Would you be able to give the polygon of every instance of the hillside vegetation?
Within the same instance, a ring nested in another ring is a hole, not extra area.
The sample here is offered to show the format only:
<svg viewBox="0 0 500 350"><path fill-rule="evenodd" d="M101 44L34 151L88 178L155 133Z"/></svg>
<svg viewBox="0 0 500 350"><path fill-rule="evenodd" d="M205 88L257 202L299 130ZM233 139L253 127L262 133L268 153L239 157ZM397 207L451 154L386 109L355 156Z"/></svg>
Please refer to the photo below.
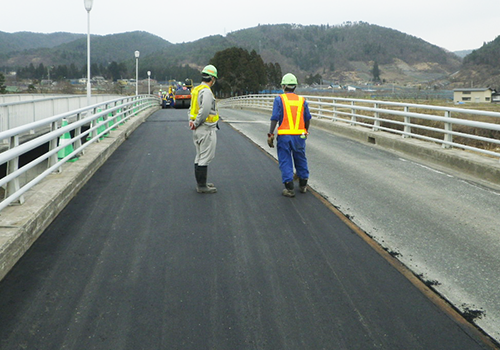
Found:
<svg viewBox="0 0 500 350"><path fill-rule="evenodd" d="M453 82L456 87L469 87L473 86L490 87L500 91L500 35L496 39L489 43L485 44L480 48L471 52L471 53L464 58L462 68L459 73L453 77Z"/></svg>
<svg viewBox="0 0 500 350"><path fill-rule="evenodd" d="M279 64L283 72L294 72L303 83L307 77L318 76L323 82L343 84L363 84L373 81L375 67L381 82L424 86L447 85L451 75L454 84L466 84L471 75L464 75L466 71L478 74L481 66L489 66L486 71L491 73L494 68L491 61L498 60L498 53L489 46L497 47L495 43L488 44L466 56L463 68L461 57L416 37L388 28L362 22L356 23L347 22L341 25L302 26L293 24L263 25L230 33L225 36L218 35L206 37L190 43L174 44L146 32L135 32L91 37L91 61L93 65L104 67L113 64L127 67L128 73L135 71L134 51L141 51L139 76L145 79L147 70L151 70L158 80L171 79L183 80L187 76L175 76L182 74L194 74L219 52L234 47L243 48L249 52L254 51L263 59L264 63ZM28 33L0 33L0 68L7 70L16 70L32 65L35 69L40 65L56 67L73 65L83 73L86 62L86 35L63 33L46 34ZM494 78L490 75L482 77L475 76L475 86Z"/></svg>
<svg viewBox="0 0 500 350"><path fill-rule="evenodd" d="M50 48L82 38L87 36L81 34L75 34L60 32L56 33L46 34L28 32L6 33L0 31L0 53L5 54L18 51L41 48Z"/></svg>
<svg viewBox="0 0 500 350"><path fill-rule="evenodd" d="M420 83L441 79L458 70L461 64L461 59L455 55L420 39L391 29L365 23L348 23L340 26L304 26L288 24L274 25L263 25L230 33L226 37L212 36L190 43L176 45L154 55L154 59L171 64L184 64L200 67L218 52L230 47L239 47L250 51L255 50L267 62L279 62L284 71L294 72L303 82L308 75L320 74L325 81L344 83L370 82L373 78L372 71L375 61L381 69L381 79L406 83L411 82Z"/></svg>
<svg viewBox="0 0 500 350"><path fill-rule="evenodd" d="M370 75L370 71L376 61L381 68L383 78L384 68L399 67L401 74L406 75L401 66L407 66L407 72L412 70L441 75L445 75L460 67L460 59L455 55L415 37L391 29L360 22L362 23L348 23L338 26L310 26L288 25L261 26L247 30L243 30L227 36L228 40L250 48L259 49L264 57L268 55L281 57L304 73L317 73L329 75L333 78L341 78L347 72L358 72Z"/></svg>

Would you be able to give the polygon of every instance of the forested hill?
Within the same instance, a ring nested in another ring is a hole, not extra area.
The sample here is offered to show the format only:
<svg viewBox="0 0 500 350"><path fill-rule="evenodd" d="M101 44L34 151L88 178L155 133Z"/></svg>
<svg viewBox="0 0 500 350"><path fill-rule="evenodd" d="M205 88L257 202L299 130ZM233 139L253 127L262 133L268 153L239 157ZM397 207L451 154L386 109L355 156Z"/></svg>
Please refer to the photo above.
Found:
<svg viewBox="0 0 500 350"><path fill-rule="evenodd" d="M458 61L455 55L451 54L440 48L415 37L390 29L365 23L358 23L339 26L307 26L287 25L261 26L236 32L227 36L228 40L248 48L258 48L272 52L276 52L293 61L300 69L309 70L332 66L340 68L349 68L349 61L376 61L380 64L390 64L396 58L411 64L423 62L434 62L447 67L456 65Z"/></svg>
<svg viewBox="0 0 500 350"><path fill-rule="evenodd" d="M499 61L500 53L500 35L496 39L489 43L485 44L479 49L475 50L464 59L464 66L479 65L487 65L491 67L496 69L500 69L500 59Z"/></svg>
<svg viewBox="0 0 500 350"><path fill-rule="evenodd" d="M453 79L454 83L457 87L469 87L473 86L478 87L490 87L496 89L500 89L500 35L493 42L485 43L480 49L475 50L464 58L463 65L459 73L455 75Z"/></svg>
<svg viewBox="0 0 500 350"><path fill-rule="evenodd" d="M47 66L69 65L73 64L81 68L86 64L87 50L87 36L83 35L64 33L49 34L27 33L14 33L5 35L0 37L0 67L4 66L18 68L32 64L36 66L41 63ZM144 32L137 31L103 36L91 35L91 62L106 65L113 61L117 62L134 61L134 51L140 50L142 58L173 45L160 37ZM20 37L16 34L22 34L27 37L25 49L16 49L12 43ZM35 38L47 36L41 43L45 43L45 47L27 43L32 41L30 34ZM57 37L61 43L56 44ZM6 40L10 34L10 39Z"/></svg>
<svg viewBox="0 0 500 350"><path fill-rule="evenodd" d="M379 66L381 79L393 82L426 82L445 77L457 71L461 64L461 59L456 55L416 37L391 29L361 22L338 25L305 26L291 24L263 25L230 33L225 36L211 36L192 42L180 44L173 44L149 33L141 32L134 32L102 36L91 36L91 62L101 65L106 65L113 61L127 64L131 69L135 63L133 52L138 49L141 53L141 67L146 70L156 71L166 66L187 65L197 69L205 64L219 51L232 47L240 47L250 51L255 50L266 62L279 63L283 71L293 72L302 79L308 75L319 74L325 80L345 82L371 81L374 64ZM74 64L79 67L84 67L86 60L86 35L76 35L75 40L67 40L59 45L47 44L42 49L32 46L16 47L14 34L0 33L0 67L23 68L30 64L37 65L41 63L54 66ZM35 39L42 34L31 33ZM56 37L57 33L45 35ZM25 39L29 42L38 40ZM5 40L6 35L12 39Z"/></svg>
<svg viewBox="0 0 500 350"><path fill-rule="evenodd" d="M42 48L52 48L62 44L74 41L87 36L83 34L76 34L60 32L56 33L46 34L28 32L6 33L0 31L0 53L5 54L17 51Z"/></svg>
<svg viewBox="0 0 500 350"><path fill-rule="evenodd" d="M429 81L445 77L458 70L461 64L461 59L455 55L420 39L391 29L365 23L348 23L338 26L303 26L290 24L270 25L263 25L230 33L225 36L212 36L193 42L174 46L148 57L148 63L153 65L155 61L170 64L187 64L201 66L209 60L216 52L231 47L240 47L250 51L254 50L261 55L265 62L278 62L284 71L292 71L302 78L308 75L319 74L326 80L346 82L359 81L369 81L373 78L371 72L376 61L381 70L381 78L391 81L410 82Z"/></svg>
<svg viewBox="0 0 500 350"><path fill-rule="evenodd" d="M383 78L384 72L389 80L396 77L398 71L401 79L426 79L446 75L457 70L461 63L460 58L456 55L416 37L391 29L361 22L357 23L348 23L337 26L302 26L289 24L262 26L240 31L227 35L227 40L242 47L258 49L264 57L272 61L280 60L287 63L292 70L295 66L304 73L317 73L334 78L347 77L349 72L354 80L357 76L361 80L367 79L375 61L381 68Z"/></svg>

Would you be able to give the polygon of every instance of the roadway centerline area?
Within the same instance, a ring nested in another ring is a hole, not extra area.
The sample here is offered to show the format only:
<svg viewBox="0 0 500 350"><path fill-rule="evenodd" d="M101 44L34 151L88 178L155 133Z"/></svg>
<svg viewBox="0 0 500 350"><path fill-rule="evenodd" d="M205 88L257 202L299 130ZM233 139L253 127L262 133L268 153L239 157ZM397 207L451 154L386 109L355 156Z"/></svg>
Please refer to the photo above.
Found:
<svg viewBox="0 0 500 350"><path fill-rule="evenodd" d="M0 349L9 349L385 349L492 349L491 345L473 328L458 321L440 308L364 240L313 193L297 194L295 198L283 198L278 165L247 138L222 121L219 131L216 158L209 167L208 180L217 186L217 194L205 195L196 193L193 165L194 148L185 110L160 110L155 113L129 137L97 172L0 283Z"/></svg>

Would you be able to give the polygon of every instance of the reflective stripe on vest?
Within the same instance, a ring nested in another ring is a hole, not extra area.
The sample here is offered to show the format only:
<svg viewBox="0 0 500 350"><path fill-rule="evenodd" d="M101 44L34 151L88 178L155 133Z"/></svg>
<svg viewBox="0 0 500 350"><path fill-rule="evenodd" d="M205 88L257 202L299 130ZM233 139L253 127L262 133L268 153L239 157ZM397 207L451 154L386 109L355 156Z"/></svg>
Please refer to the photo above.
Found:
<svg viewBox="0 0 500 350"><path fill-rule="evenodd" d="M198 97L199 93L202 89L209 88L210 87L204 84L201 84L192 89L191 94L190 120L195 120L198 114L199 110ZM212 123L216 122L220 119L218 114L216 115L209 115L205 121L205 122Z"/></svg>
<svg viewBox="0 0 500 350"><path fill-rule="evenodd" d="M281 124L278 128L278 135L300 135L306 132L304 120L303 115L304 98L295 94L283 94L279 96L282 98L283 108L283 119Z"/></svg>

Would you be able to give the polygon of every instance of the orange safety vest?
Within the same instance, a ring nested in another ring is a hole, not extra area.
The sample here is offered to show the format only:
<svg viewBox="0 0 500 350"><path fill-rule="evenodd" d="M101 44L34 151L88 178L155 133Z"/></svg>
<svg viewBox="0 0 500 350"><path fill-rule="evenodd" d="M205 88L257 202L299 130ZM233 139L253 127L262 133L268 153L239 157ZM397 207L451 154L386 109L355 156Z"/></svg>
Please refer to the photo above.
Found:
<svg viewBox="0 0 500 350"><path fill-rule="evenodd" d="M304 103L305 99L302 97L292 93L280 95L283 105L283 119L281 124L278 128L278 135L300 135L307 132L305 128L305 124L303 115Z"/></svg>
<svg viewBox="0 0 500 350"><path fill-rule="evenodd" d="M197 116L199 111L198 98L199 92L203 89L208 88L210 87L204 84L201 84L192 89L191 94L190 120L195 120ZM211 123L217 122L219 119L219 115L217 114L215 115L209 115L206 120L206 122Z"/></svg>

